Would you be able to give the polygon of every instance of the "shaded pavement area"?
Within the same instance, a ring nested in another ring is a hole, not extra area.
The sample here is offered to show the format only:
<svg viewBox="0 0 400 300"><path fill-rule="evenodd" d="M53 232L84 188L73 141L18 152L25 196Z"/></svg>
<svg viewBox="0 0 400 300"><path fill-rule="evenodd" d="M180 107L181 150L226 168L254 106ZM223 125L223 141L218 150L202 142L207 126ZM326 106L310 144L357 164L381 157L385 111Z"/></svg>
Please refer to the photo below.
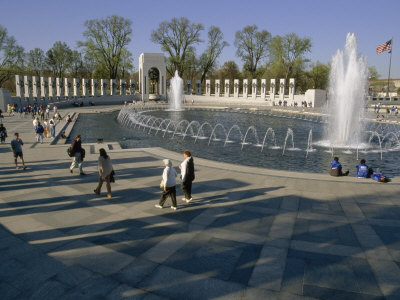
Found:
<svg viewBox="0 0 400 300"><path fill-rule="evenodd" d="M19 120L15 117L6 117L4 122L11 137L13 131L19 131L24 142L24 154L28 168L24 171L15 169L9 144L0 146L0 299L367 299L400 299L400 196L400 182L396 177L391 183L383 184L352 178L333 178L327 175L294 173L253 168L195 158L196 179L193 185L193 203L181 202L182 194L178 187L178 211L171 211L169 199L164 209L154 208L162 192L158 187L161 179L163 158L170 158L176 168L182 159L182 155L159 148L135 149L123 150L116 143L82 145L88 150L84 168L87 176L79 176L77 169L72 175L68 170L71 160L66 153L67 144L35 144L30 119ZM116 183L112 184L113 198L107 200L104 186L100 197L92 192L97 183L97 151L101 146L108 148L116 171Z"/></svg>

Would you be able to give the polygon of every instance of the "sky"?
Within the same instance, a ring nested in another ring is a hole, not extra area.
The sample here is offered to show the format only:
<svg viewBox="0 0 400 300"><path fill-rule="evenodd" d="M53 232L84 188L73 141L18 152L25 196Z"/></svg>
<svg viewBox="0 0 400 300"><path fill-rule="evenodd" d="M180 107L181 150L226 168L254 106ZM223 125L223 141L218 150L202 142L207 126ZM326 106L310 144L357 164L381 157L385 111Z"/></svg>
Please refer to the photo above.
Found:
<svg viewBox="0 0 400 300"><path fill-rule="evenodd" d="M22 0L16 1L0 0L1 17L0 22L26 51L36 48L40 48L46 51L57 41L65 42L73 49L77 49L77 41L84 39L82 34L85 30L84 21L91 19L100 19L115 14L131 20L133 32L131 41L127 48L133 53L135 71L138 70L138 58L142 52L162 52L160 46L150 41L151 32L157 28L160 22L182 17L188 18L191 22L203 24L205 29L201 36L204 42L196 46L196 51L199 56L206 47L207 33L209 26L218 26L229 44L224 50L218 61L221 65L226 61L233 60L241 67L241 61L235 54L234 40L235 32L248 25L257 25L260 30L264 29L270 32L272 36L283 35L294 32L300 37L310 38L312 42L312 50L306 57L313 62L329 63L338 49L343 49L347 32L355 33L358 39L358 49L361 55L366 57L370 66L375 66L382 79L388 77L389 61L390 56L387 51L377 56L376 51L377 46L393 38L391 78L400 78L400 0L260 0L203 0L199 1L185 0L116 0L112 1L94 0L70 0L66 1L56 0Z"/></svg>

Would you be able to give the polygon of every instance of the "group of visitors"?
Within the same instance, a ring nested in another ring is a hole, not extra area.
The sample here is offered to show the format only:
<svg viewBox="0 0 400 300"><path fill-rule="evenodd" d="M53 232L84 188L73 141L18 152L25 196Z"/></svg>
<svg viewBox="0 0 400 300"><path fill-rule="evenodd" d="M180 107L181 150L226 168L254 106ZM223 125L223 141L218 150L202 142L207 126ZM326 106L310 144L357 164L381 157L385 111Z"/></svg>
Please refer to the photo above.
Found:
<svg viewBox="0 0 400 300"><path fill-rule="evenodd" d="M374 172L372 168L368 167L368 166L365 159L361 159L359 164L357 165L356 166L356 177L359 178L371 178L377 181L382 182L387 182L388 180L386 176L380 172L378 171ZM341 164L338 157L334 157L333 161L331 162L330 175L335 177L340 176L348 176L349 174L349 170L343 173Z"/></svg>
<svg viewBox="0 0 400 300"><path fill-rule="evenodd" d="M172 203L171 209L176 210L177 208L176 193L176 178L178 175L170 159L163 159L164 167L160 187L163 189L159 203L154 206L161 209L169 196ZM94 190L95 194L100 195L103 183L106 182L107 198L112 198L111 186L111 182L114 182L114 172L110 156L109 156L104 148L99 149L98 167L99 177L97 186ZM188 203L192 201L192 183L195 179L194 162L190 151L186 150L183 152L184 158L183 162L179 166L180 170L181 188L184 195L183 201ZM85 150L82 146L82 139L80 135L77 135L68 150L69 157L72 157L72 162L70 168L70 173L73 173L74 168L78 165L80 175L87 175L83 171L82 165L85 157Z"/></svg>

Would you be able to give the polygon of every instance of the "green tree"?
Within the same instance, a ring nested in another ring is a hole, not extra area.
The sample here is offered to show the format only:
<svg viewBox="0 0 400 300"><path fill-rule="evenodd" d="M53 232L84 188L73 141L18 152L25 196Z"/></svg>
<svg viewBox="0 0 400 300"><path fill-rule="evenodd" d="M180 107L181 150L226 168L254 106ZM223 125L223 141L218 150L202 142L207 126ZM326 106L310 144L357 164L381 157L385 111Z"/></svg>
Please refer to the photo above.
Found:
<svg viewBox="0 0 400 300"><path fill-rule="evenodd" d="M311 64L311 70L309 70L306 74L306 76L311 80L309 88L318 89L327 89L327 87L329 79L330 66L317 61L316 63Z"/></svg>
<svg viewBox="0 0 400 300"><path fill-rule="evenodd" d="M128 50L124 48L121 53L120 60L121 58L120 67L120 76L121 78L125 78L129 77L130 72L134 71L133 70L133 60L132 55Z"/></svg>
<svg viewBox="0 0 400 300"><path fill-rule="evenodd" d="M87 53L99 64L98 68L108 72L109 78L116 79L119 74L119 72L121 65L121 57L124 51L129 51L125 48L131 42L132 27L131 29L132 21L119 16L113 15L103 19L86 20L85 24L86 30L82 33L86 40L78 43L79 46L84 47L86 53Z"/></svg>
<svg viewBox="0 0 400 300"><path fill-rule="evenodd" d="M220 55L225 47L229 45L224 39L223 34L220 29L220 28L215 26L211 26L208 32L208 45L204 53L200 56L199 63L201 74L201 84L208 74L214 70L217 64L217 60Z"/></svg>
<svg viewBox="0 0 400 300"><path fill-rule="evenodd" d="M178 19L174 18L169 22L165 21L159 24L158 29L154 30L151 35L151 41L161 46L161 49L169 54L168 61L167 70L171 77L172 76L177 69L179 74L182 78L185 71L185 64L189 53L194 53L194 45L195 45L201 42L200 33L204 28L202 24L191 23L187 18L182 17Z"/></svg>
<svg viewBox="0 0 400 300"><path fill-rule="evenodd" d="M268 46L271 38L271 34L266 30L258 31L258 27L255 25L247 26L240 30L236 32L234 44L237 49L235 54L242 60L244 64L243 69L249 72L253 77L256 72L257 67L261 60L267 57L268 53Z"/></svg>
<svg viewBox="0 0 400 300"><path fill-rule="evenodd" d="M84 65L82 57L82 54L78 51L76 50L72 50L71 54L70 59L68 70L69 70L71 76L75 78L79 77L83 77L82 76L84 72Z"/></svg>
<svg viewBox="0 0 400 300"><path fill-rule="evenodd" d="M46 57L45 61L48 67L52 72L55 77L63 77L65 72L68 68L71 60L72 51L65 42L58 41L53 44L53 47L49 49L46 53Z"/></svg>
<svg viewBox="0 0 400 300"><path fill-rule="evenodd" d="M369 73L369 79L371 80L375 80L380 78L381 76L378 72L375 66L370 66L368 67Z"/></svg>
<svg viewBox="0 0 400 300"><path fill-rule="evenodd" d="M16 41L14 37L8 35L7 29L0 25L0 88L17 72L22 69L24 60L24 51L23 47L17 45Z"/></svg>
<svg viewBox="0 0 400 300"><path fill-rule="evenodd" d="M270 54L270 61L269 66L273 72L276 78L281 77L285 78L287 82L289 78L295 78L303 73L307 63L309 60L305 57L311 50L311 40L308 38L300 38L294 33L290 33L283 36L276 36L272 38L269 46Z"/></svg>
<svg viewBox="0 0 400 300"><path fill-rule="evenodd" d="M43 72L45 69L45 54L43 50L39 48L35 48L35 49L29 51L26 55L26 62L28 71L35 75L40 77Z"/></svg>

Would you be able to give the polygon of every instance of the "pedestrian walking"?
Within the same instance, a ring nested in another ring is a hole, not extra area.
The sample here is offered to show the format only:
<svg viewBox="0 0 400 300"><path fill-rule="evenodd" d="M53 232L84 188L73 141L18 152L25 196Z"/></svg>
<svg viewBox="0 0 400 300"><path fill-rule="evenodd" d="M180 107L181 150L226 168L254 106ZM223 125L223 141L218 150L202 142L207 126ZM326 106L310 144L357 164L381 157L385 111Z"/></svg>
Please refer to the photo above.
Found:
<svg viewBox="0 0 400 300"><path fill-rule="evenodd" d="M15 132L17 133L14 133L14 138L11 142L11 147L13 152L16 169L18 169L17 160L18 157L20 157L24 171L26 168L24 161L22 147L24 145L23 141L19 138L19 133Z"/></svg>
<svg viewBox="0 0 400 300"><path fill-rule="evenodd" d="M184 152L184 160L180 166L181 174L181 181L182 179L181 187L185 197L181 200L188 202L192 201L192 193L191 195L192 187L192 182L194 181L195 177L194 166L194 162L190 151L186 150Z"/></svg>
<svg viewBox="0 0 400 300"><path fill-rule="evenodd" d="M111 198L112 197L111 190L111 175L113 171L112 163L110 158L108 154L106 152L104 148L101 148L99 151L100 155L98 160L99 180L97 188L93 192L99 195L100 195L102 186L104 181L106 181L107 194L107 198Z"/></svg>
<svg viewBox="0 0 400 300"><path fill-rule="evenodd" d="M73 169L74 169L77 164L80 172L80 175L86 175L83 171L82 167L84 156L85 158L85 150L82 148L81 143L81 136L77 135L73 142L71 143L70 150L71 156L74 158L70 167L70 173L73 173Z"/></svg>
<svg viewBox="0 0 400 300"><path fill-rule="evenodd" d="M40 123L39 121L38 123L35 127L34 125L34 130L36 134L36 141L41 143L42 145L43 141L43 138L44 128Z"/></svg>
<svg viewBox="0 0 400 300"><path fill-rule="evenodd" d="M171 198L172 204L171 209L175 210L177 209L176 194L176 178L177 174L175 169L172 165L171 161L168 159L164 159L163 162L165 167L163 171L162 180L160 186L163 189L159 203L154 206L158 208L163 208L163 206L168 196L172 197Z"/></svg>
<svg viewBox="0 0 400 300"><path fill-rule="evenodd" d="M5 141L7 137L7 131L3 124L1 122L0 127L0 136L1 144L5 143Z"/></svg>
<svg viewBox="0 0 400 300"><path fill-rule="evenodd" d="M53 117L49 120L49 124L50 136L51 138L55 138L55 132L56 126L56 122L54 117Z"/></svg>

